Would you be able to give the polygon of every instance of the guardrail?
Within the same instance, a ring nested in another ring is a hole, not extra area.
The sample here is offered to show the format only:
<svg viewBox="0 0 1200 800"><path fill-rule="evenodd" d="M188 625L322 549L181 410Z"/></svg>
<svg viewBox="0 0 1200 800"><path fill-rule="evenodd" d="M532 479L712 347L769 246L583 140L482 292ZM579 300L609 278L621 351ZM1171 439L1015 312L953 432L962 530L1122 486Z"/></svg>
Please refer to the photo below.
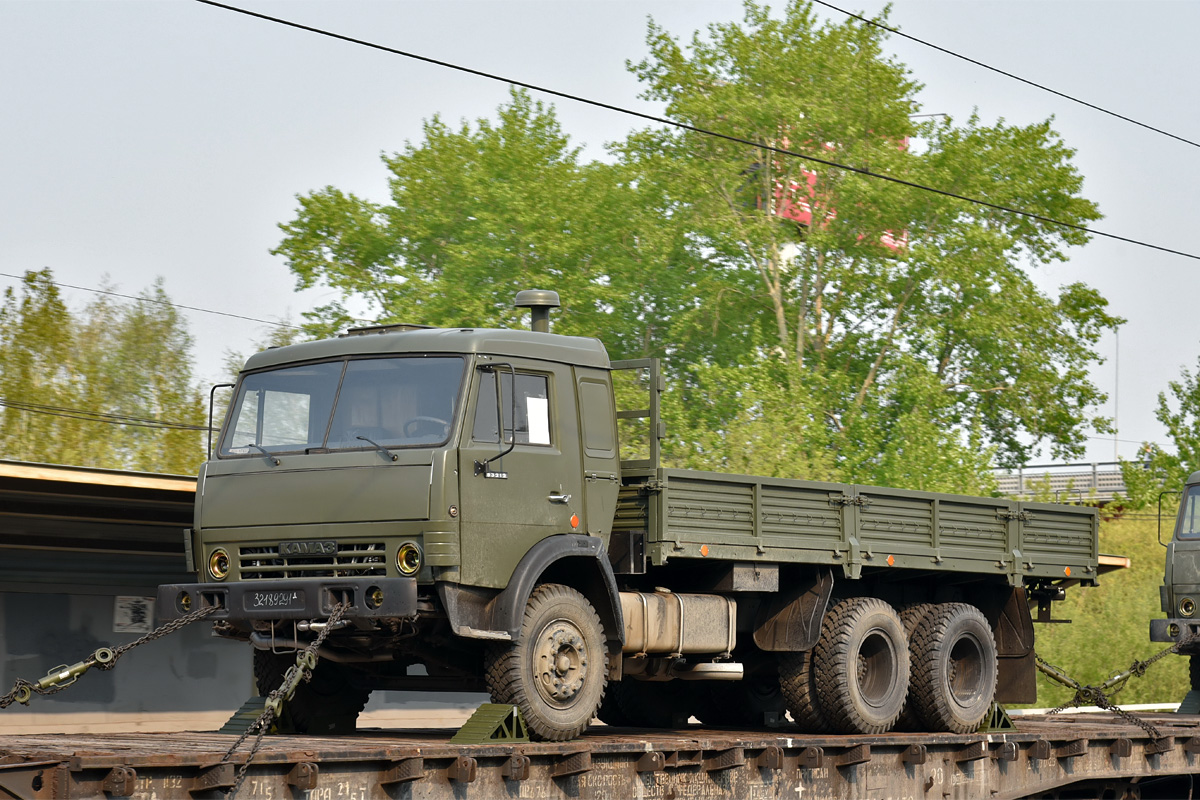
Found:
<svg viewBox="0 0 1200 800"><path fill-rule="evenodd" d="M1027 497L1048 492L1058 501L1079 500L1111 501L1117 493L1127 494L1119 462L1081 462L1061 464L1027 465L1013 469L998 469L993 471L1001 493L1008 496Z"/></svg>

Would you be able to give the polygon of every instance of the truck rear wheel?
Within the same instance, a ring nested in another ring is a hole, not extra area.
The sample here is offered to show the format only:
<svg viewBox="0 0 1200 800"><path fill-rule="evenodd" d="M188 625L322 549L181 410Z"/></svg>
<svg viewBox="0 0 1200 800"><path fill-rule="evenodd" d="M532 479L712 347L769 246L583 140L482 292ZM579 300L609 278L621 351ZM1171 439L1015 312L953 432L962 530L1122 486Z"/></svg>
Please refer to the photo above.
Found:
<svg viewBox="0 0 1200 800"><path fill-rule="evenodd" d="M899 616L889 604L876 598L860 597L843 600L826 613L820 637L814 651L813 668L816 688L833 731L849 734L877 734L885 732L893 726L903 710L909 682L909 648Z"/></svg>
<svg viewBox="0 0 1200 800"><path fill-rule="evenodd" d="M980 610L964 602L938 605L915 629L913 644L913 686L911 694L917 713L929 731L974 732L989 712L994 697L997 678L997 650L990 626Z"/></svg>
<svg viewBox="0 0 1200 800"><path fill-rule="evenodd" d="M779 672L781 689L787 710L802 731L812 733L827 733L831 730L826 715L820 706L812 668L812 651L799 652L782 654L779 660Z"/></svg>
<svg viewBox="0 0 1200 800"><path fill-rule="evenodd" d="M370 694L369 690L353 686L344 666L322 659L312 671L312 680L300 683L292 699L284 703L282 713L274 726L281 733L318 734L351 733L355 731L357 718L365 706ZM259 693L265 696L279 687L287 670L296 663L295 653L278 653L255 649L253 653L253 673Z"/></svg>
<svg viewBox="0 0 1200 800"><path fill-rule="evenodd" d="M900 612L900 618L906 637L909 642L910 665L914 668L918 660L913 644L916 629L926 615L938 607L936 603L916 603L904 607ZM919 730L922 726L920 718L915 709L916 701L913 696L913 683L910 674L910 681L909 690L906 697L905 707L895 725L893 730L910 731Z"/></svg>
<svg viewBox="0 0 1200 800"><path fill-rule="evenodd" d="M559 741L575 738L587 728L603 699L607 678L607 652L601 623L592 605L577 591L561 584L542 584L535 589L527 602L519 638L515 644L492 646L486 655L485 681L494 702L518 705L532 737L540 740Z"/></svg>

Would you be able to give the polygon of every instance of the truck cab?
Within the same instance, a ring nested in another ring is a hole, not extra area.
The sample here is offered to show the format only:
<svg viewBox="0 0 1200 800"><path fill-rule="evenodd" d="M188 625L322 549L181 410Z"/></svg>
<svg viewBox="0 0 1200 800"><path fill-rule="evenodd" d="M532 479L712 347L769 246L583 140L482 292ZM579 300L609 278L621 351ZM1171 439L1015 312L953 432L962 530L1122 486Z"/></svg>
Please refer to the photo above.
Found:
<svg viewBox="0 0 1200 800"><path fill-rule="evenodd" d="M201 582L159 587L160 616L167 620L209 606L219 634L252 643L260 692L279 684L290 661L278 652L304 645L340 602L346 610L321 653L350 714L372 688L481 688L477 665L487 645L517 639L531 584L548 571L587 589L610 641L591 642L593 669L604 669L606 650L620 648L621 631L614 579L605 555L617 500L620 470L609 356L595 339L555 335L543 330L429 329L418 325L355 329L342 337L271 349L251 357L240 374L214 453L199 475L194 523L186 545ZM582 645L551 646L548 656L579 660ZM535 311L558 303L552 292L529 292Z"/></svg>
<svg viewBox="0 0 1200 800"><path fill-rule="evenodd" d="M1150 639L1157 642L1180 642L1187 638L1200 636L1200 615L1197 608L1200 603L1200 472L1194 472L1189 477L1184 488L1178 514L1171 539L1167 544L1163 585L1160 589L1161 607L1167 618L1151 620ZM1182 652L1200 653L1200 645L1185 645Z"/></svg>

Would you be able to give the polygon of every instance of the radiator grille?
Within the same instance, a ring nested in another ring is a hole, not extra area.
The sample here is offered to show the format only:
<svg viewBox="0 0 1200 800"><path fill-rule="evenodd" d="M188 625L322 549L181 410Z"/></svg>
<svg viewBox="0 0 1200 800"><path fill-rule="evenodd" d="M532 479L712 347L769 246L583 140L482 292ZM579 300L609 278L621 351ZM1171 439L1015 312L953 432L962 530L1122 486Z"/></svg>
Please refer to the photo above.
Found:
<svg viewBox="0 0 1200 800"><path fill-rule="evenodd" d="M241 576L242 580L296 578L303 577L339 577L386 576L386 557L384 543L371 543L338 543L336 555L312 555L280 556L278 546L243 546L239 550Z"/></svg>

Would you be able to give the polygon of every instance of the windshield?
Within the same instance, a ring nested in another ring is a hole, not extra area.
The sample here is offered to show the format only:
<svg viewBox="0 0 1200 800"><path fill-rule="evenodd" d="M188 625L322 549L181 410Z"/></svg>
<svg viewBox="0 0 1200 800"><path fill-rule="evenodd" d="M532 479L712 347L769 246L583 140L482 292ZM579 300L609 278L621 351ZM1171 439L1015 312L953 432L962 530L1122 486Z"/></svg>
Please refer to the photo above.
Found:
<svg viewBox="0 0 1200 800"><path fill-rule="evenodd" d="M1190 486L1182 502L1180 517L1176 533L1176 538L1185 539L1191 539L1200 538L1200 486Z"/></svg>
<svg viewBox="0 0 1200 800"><path fill-rule="evenodd" d="M221 441L220 455L244 455L262 452L294 452L321 449L350 449L441 445L447 441L458 401L465 363L462 357L392 357L330 362L289 367L246 375L240 382L230 421Z"/></svg>

